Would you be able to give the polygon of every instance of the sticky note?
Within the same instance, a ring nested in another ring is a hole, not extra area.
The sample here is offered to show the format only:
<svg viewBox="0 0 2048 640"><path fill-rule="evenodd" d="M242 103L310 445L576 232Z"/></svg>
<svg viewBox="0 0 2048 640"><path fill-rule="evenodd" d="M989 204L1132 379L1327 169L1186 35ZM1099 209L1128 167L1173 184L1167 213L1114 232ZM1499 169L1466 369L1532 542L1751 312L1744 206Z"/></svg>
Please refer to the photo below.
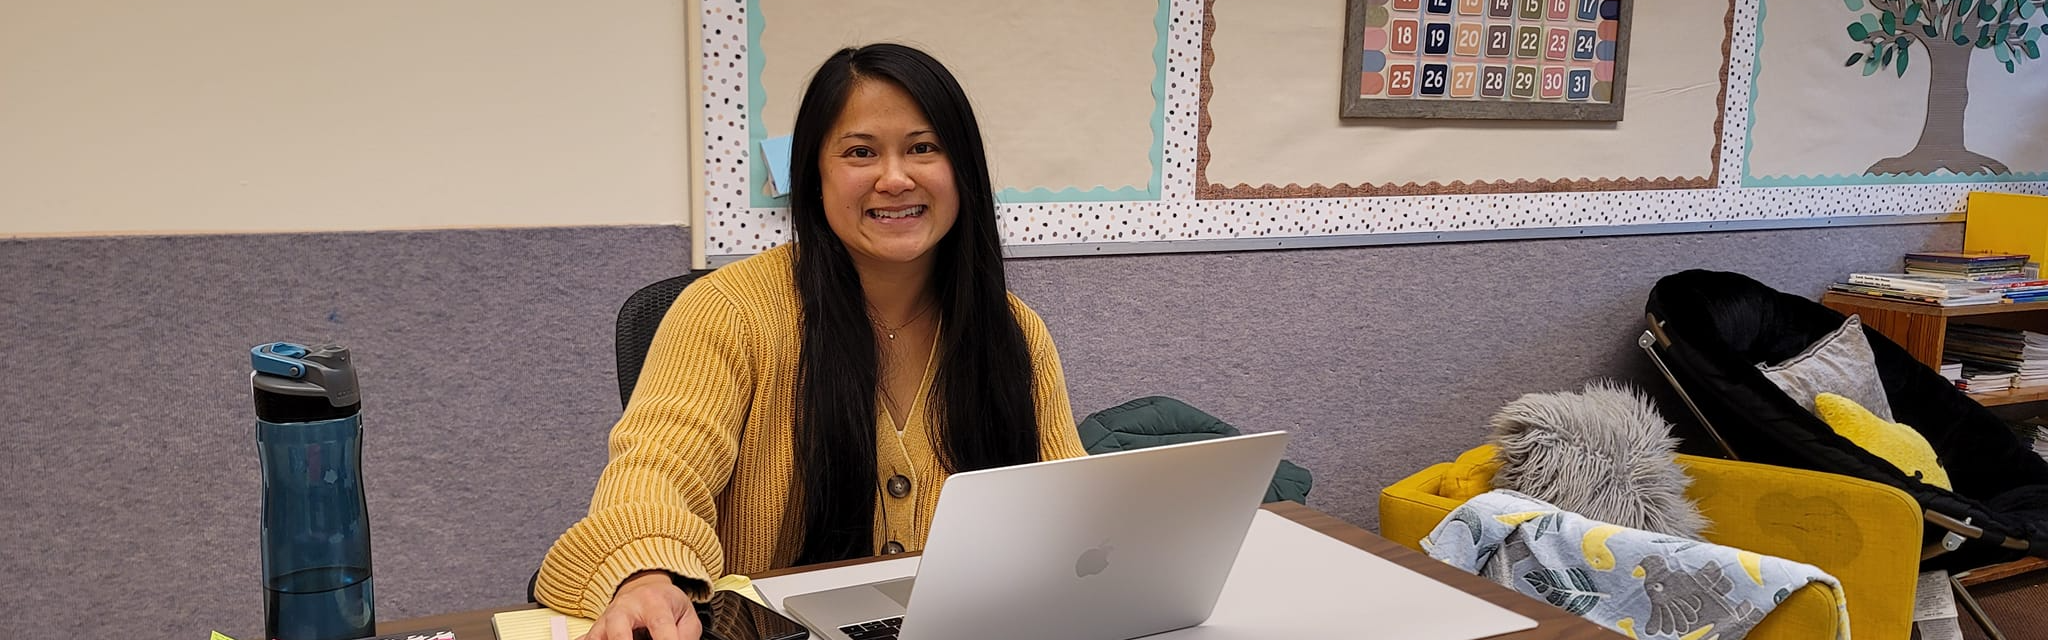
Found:
<svg viewBox="0 0 2048 640"><path fill-rule="evenodd" d="M759 144L770 177L769 194L774 197L782 197L789 193L789 189L792 136L781 136L762 140Z"/></svg>

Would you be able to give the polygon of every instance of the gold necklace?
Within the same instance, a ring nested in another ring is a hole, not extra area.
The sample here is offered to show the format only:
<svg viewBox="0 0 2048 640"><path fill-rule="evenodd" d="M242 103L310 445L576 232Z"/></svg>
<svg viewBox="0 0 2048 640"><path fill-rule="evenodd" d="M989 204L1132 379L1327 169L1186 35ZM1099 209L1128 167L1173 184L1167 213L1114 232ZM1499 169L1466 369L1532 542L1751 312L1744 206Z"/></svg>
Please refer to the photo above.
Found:
<svg viewBox="0 0 2048 640"><path fill-rule="evenodd" d="M899 331L920 319L934 307L935 303L927 305L910 319L892 328L879 320L877 311L870 305L871 322L877 327L882 329L887 339L892 340L897 339Z"/></svg>

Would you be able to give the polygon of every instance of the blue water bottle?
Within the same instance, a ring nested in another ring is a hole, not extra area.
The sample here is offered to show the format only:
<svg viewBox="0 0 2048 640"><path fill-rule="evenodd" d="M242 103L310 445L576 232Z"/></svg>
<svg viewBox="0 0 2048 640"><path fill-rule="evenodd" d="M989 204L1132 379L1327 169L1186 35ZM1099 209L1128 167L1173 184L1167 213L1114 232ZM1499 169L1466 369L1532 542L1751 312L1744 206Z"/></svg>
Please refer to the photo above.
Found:
<svg viewBox="0 0 2048 640"><path fill-rule="evenodd" d="M262 465L262 572L265 586L265 637L280 640L346 640L374 635L370 536L362 483L360 403L355 371L347 348L338 345L304 346L279 341L251 349L258 452Z"/></svg>

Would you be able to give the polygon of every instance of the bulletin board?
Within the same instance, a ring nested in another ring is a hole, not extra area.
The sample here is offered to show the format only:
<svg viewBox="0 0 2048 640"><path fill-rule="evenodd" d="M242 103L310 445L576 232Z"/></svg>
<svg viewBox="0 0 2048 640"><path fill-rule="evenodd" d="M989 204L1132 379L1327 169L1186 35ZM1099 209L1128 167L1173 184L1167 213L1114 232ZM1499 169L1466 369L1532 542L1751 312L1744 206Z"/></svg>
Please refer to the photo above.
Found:
<svg viewBox="0 0 2048 640"><path fill-rule="evenodd" d="M1719 0L1656 3L1615 0L1630 17L1625 113L1619 121L1359 119L1342 117L1339 100L1350 41L1344 3L1325 0L887 0L854 4L823 0L701 0L706 253L716 260L748 255L790 240L787 207L765 193L766 168L754 151L762 139L788 134L801 87L817 64L837 47L887 40L923 47L953 69L974 103L988 144L1004 243L1013 256L1268 248L1950 220L1973 188L2048 195L2048 145L2040 145L2048 102L2048 75L2048 61L2025 61L2009 75L1997 53L1983 50L1971 61L1971 89L1999 97L1970 101L1965 146L2009 167L2000 174L1867 175L1874 161L1908 152L1926 115L1926 94L1901 90L1922 70L1919 55L1891 86L1842 64L1855 50L1845 27L1884 0ZM1837 94L1836 86L1893 100L1873 108L1865 95ZM2006 80L1979 81L1991 64Z"/></svg>
<svg viewBox="0 0 2048 640"><path fill-rule="evenodd" d="M805 2L754 0L749 2L749 64L759 82L748 93L749 142L790 134L805 84L820 63L840 48L884 41L907 43L935 55L955 74L972 101L983 132L995 183L1004 202L1156 200L1163 110L1157 85L1165 75L1163 56L1165 2L1161 0L1036 0L1032 2L895 0L855 2ZM752 207L780 205L757 187L750 196ZM767 180L763 163L750 164L751 186Z"/></svg>
<svg viewBox="0 0 2048 640"><path fill-rule="evenodd" d="M1777 1L1764 4L1755 45L1744 186L1778 187L1969 182L1996 183L2048 180L2048 61L2039 55L2048 38L2048 7L2040 0L1833 0Z"/></svg>
<svg viewBox="0 0 2048 640"><path fill-rule="evenodd" d="M1271 95L1292 95L1328 85L1335 66L1305 68L1295 62L1310 56L1319 45L1300 30L1325 8L1308 2L1259 3L1215 0L1205 22L1214 56L1204 71L1212 86L1203 97L1202 117L1209 122L1202 140L1199 192L1203 198L1283 198L1708 188L1715 185L1720 143L1728 3L1682 2L1634 12L1633 81L1626 120L1610 123L1484 121L1472 122L1398 121L1332 124L1324 105L1272 100Z"/></svg>

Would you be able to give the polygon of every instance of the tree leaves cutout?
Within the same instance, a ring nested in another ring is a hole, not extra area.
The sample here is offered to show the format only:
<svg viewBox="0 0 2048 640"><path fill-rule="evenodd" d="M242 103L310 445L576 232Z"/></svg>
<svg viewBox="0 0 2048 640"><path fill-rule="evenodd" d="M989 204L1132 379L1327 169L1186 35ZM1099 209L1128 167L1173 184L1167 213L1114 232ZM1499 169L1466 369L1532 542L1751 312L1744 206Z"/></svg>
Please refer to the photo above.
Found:
<svg viewBox="0 0 2048 640"><path fill-rule="evenodd" d="M2036 14L2048 19L2048 0L1958 0L1944 7L1925 0L1906 0L1882 7L1863 0L1843 0L1844 5L1860 15L1845 26L1845 35L1868 49L1854 52L1845 59L1842 66L1852 68L1862 63L1862 75L1869 76L1887 68L1900 78L1912 67L1912 45L1941 46L1951 44L1961 47L1990 50L2010 74L2023 62L2040 59L2041 46L2038 41L2048 34L2048 23L2034 24Z"/></svg>

